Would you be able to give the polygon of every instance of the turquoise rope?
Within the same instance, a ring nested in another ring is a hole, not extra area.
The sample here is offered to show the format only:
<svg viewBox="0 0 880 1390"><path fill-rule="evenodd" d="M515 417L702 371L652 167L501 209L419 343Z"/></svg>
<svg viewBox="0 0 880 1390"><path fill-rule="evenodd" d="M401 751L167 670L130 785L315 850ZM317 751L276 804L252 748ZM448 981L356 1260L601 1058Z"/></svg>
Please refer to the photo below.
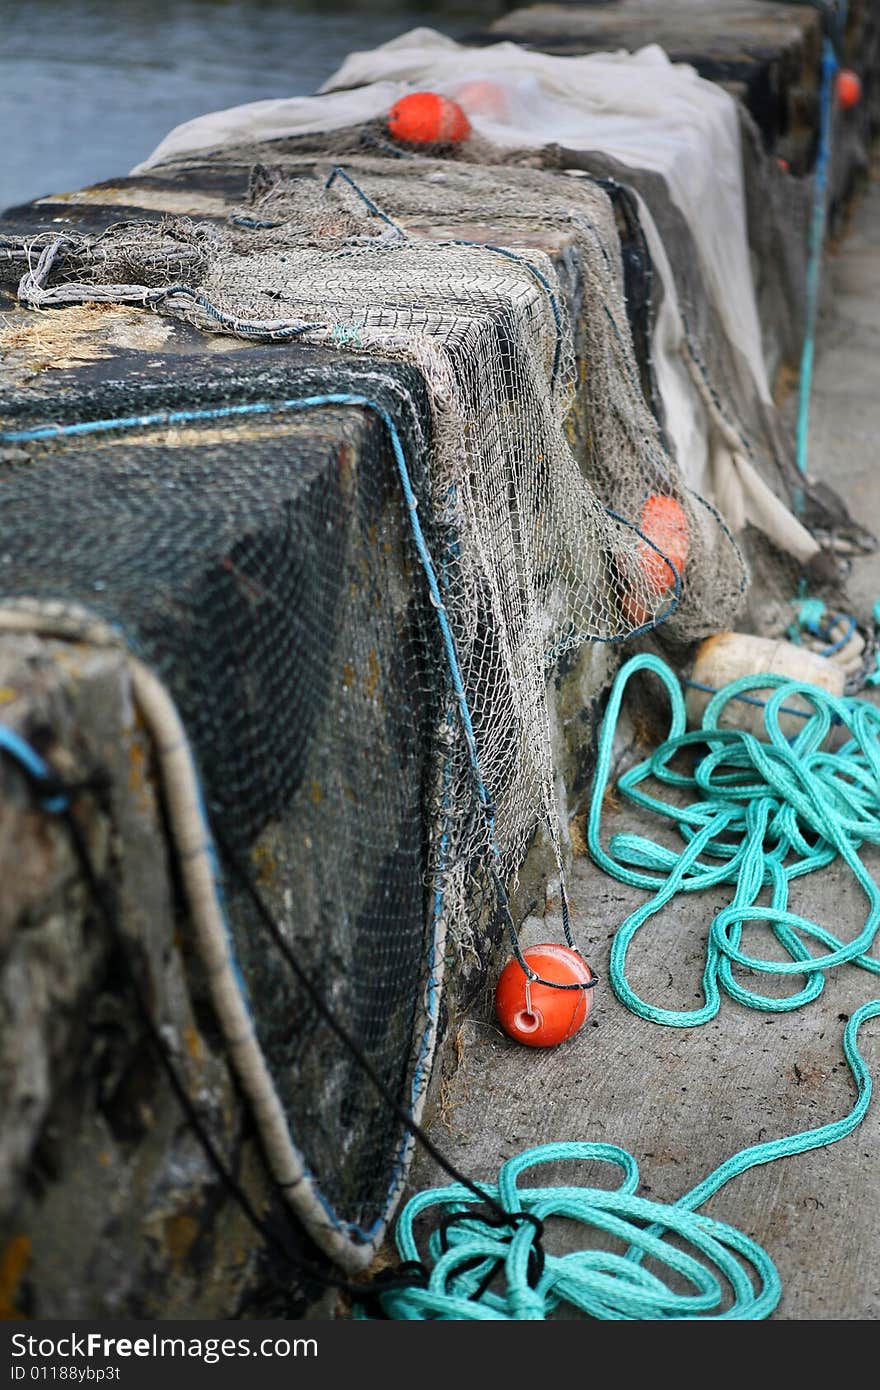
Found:
<svg viewBox="0 0 880 1390"><path fill-rule="evenodd" d="M873 686L880 685L880 651L875 653L875 670L865 677L866 684ZM876 627L880 628L880 599L875 604L873 610L873 620Z"/></svg>
<svg viewBox="0 0 880 1390"><path fill-rule="evenodd" d="M52 770L39 755L34 748L13 729L4 725L0 725L0 748L16 760L32 778L39 782L51 785L54 780ZM53 813L60 813L67 808L68 800L66 795L59 793L45 796L42 803L45 809Z"/></svg>
<svg viewBox="0 0 880 1390"><path fill-rule="evenodd" d="M591 856L609 875L628 885L655 890L652 897L625 920L612 943L609 977L617 997L638 1016L669 1026L696 1026L716 1017L723 993L752 1008L778 1013L794 1009L821 994L826 970L847 961L880 975L880 963L868 955L880 924L880 891L857 853L863 843L880 844L880 710L861 700L835 697L811 685L768 674L745 677L726 686L707 703L701 730L687 731L685 705L678 678L660 659L646 653L625 664L615 681L600 736L595 783L587 834ZM639 930L678 893L697 891L732 884L733 899L711 922L702 982L703 1007L685 1010L660 1008L640 998L627 980L628 951ZM681 854L638 834L615 835L606 851L600 837L603 799L608 785L616 726L626 685L638 671L650 671L661 680L671 703L670 734L650 757L621 775L617 790L640 807L673 821L686 843ZM867 898L868 910L862 931L846 944L825 927L788 910L789 881L831 864L843 858ZM768 742L743 730L718 728L727 705L751 689L773 690L762 713ZM740 942L745 922L766 922L790 960L766 960L741 951ZM735 980L735 965L771 975L804 977L803 988L783 997L765 995ZM781 709L797 695L814 709L793 741L778 726ZM638 789L647 778L693 795L684 805ZM691 773L674 773L669 766L678 751L692 748L705 753ZM821 746L836 718L851 736L835 754ZM770 905L756 901L764 887L771 890ZM825 952L813 955L814 942Z"/></svg>
<svg viewBox="0 0 880 1390"><path fill-rule="evenodd" d="M485 1184L485 1193L513 1214L526 1213L542 1224L555 1216L616 1237L626 1248L624 1255L585 1247L560 1256L546 1255L542 1269L534 1260L539 1227L522 1220L504 1231L482 1219L471 1192L458 1183L421 1192L406 1205L394 1235L402 1260L420 1262L430 1270L427 1284L381 1295L385 1315L400 1320L546 1320L563 1304L600 1320L763 1320L775 1310L781 1296L781 1282L772 1260L756 1242L735 1227L698 1213L698 1208L732 1179L754 1167L836 1142L852 1132L864 1117L871 1099L872 1081L856 1040L863 1022L880 1015L880 999L862 1005L848 1021L842 1046L857 1088L857 1101L847 1116L824 1126L740 1150L674 1203L665 1204L635 1195L641 1178L636 1161L626 1150L604 1143L555 1143L528 1149L503 1164L496 1184ZM616 1189L579 1186L519 1186L520 1176L537 1165L575 1160L605 1163L620 1171L621 1181ZM670 1288L660 1276L641 1267L645 1257L686 1282L684 1290ZM415 1232L416 1219L431 1212L434 1228L422 1251ZM451 1215L458 1218L443 1237L441 1221Z"/></svg>
<svg viewBox="0 0 880 1390"><path fill-rule="evenodd" d="M681 685L669 667L648 653L629 660L614 682L600 738L587 842L597 863L621 882L655 890L651 900L627 919L613 942L610 977L617 996L637 1015L670 1026L694 1025L715 1017L723 992L751 1008L776 1011L794 1009L822 992L826 970L847 960L876 975L880 962L867 956L880 920L880 893L858 855L862 843L880 843L880 711L862 700L838 699L815 687L766 674L734 681L708 701L701 730L688 731ZM773 1312L781 1295L780 1278L768 1254L744 1233L697 1210L729 1181L754 1167L835 1143L856 1129L869 1107L873 1083L856 1041L861 1024L880 1015L880 999L856 1009L843 1032L843 1051L858 1092L849 1114L819 1127L741 1149L675 1202L667 1205L636 1196L640 1176L634 1157L614 1145L564 1142L532 1148L507 1161L486 1193L513 1215L525 1213L534 1219L503 1228L483 1218L470 1191L458 1183L420 1193L406 1205L395 1231L401 1259L420 1262L429 1272L425 1284L381 1295L387 1316L410 1320L544 1320L563 1304L602 1320L762 1320ZM713 919L703 976L704 1007L696 1010L662 1010L638 998L626 979L627 950L637 931L675 895L731 883L733 902ZM669 735L652 756L620 777L617 788L635 804L673 820L686 844L680 854L639 835L615 835L606 852L600 838L603 798L609 780L616 727L627 683L640 670L659 677L671 706ZM787 908L789 880L828 865L839 857L846 862L870 903L864 929L849 943ZM519 1176L536 1165L575 1160L608 1163L622 1173L618 1188L519 1186ZM586 1248L539 1258L542 1223L556 1215L623 1241L624 1254ZM749 689L772 689L764 710L766 742L743 730L718 728L725 707ZM803 976L803 988L780 1000L743 987L732 975L737 964L759 972ZM751 956L739 949L743 923L764 920L791 959L779 962ZM791 697L805 699L813 709L794 740L783 734L778 721ZM638 789L647 778L692 795L684 806ZM674 755L693 749L703 754L691 773L671 770ZM839 752L821 746L835 721L851 734ZM422 1251L414 1230L417 1218L431 1211L435 1228ZM646 1257L676 1278L676 1289L641 1265ZM756 904L764 887L772 889L771 905Z"/></svg>
<svg viewBox="0 0 880 1390"><path fill-rule="evenodd" d="M806 326L801 362L796 443L797 470L803 476L807 474L808 460L809 417L818 312L822 254L825 239L826 207L831 156L831 135L833 114L834 81L838 68L833 42L827 37L823 45L820 103L820 130L816 164L806 289L807 295ZM795 499L797 513L803 513L803 490L798 489Z"/></svg>

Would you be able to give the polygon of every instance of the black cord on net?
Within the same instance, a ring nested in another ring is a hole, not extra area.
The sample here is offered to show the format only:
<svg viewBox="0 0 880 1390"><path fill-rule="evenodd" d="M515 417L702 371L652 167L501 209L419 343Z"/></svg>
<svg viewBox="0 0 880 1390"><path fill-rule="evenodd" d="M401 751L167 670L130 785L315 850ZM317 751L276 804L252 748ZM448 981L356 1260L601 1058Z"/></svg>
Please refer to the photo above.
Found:
<svg viewBox="0 0 880 1390"><path fill-rule="evenodd" d="M16 765L25 774L42 804L56 797L66 798L67 805L58 813L67 830L88 890L124 960L132 985L136 1003L151 1042L186 1119L218 1177L247 1220L276 1258L283 1260L299 1274L323 1286L351 1295L374 1316L385 1317L380 1295L428 1283L428 1270L420 1262L404 1262L379 1272L369 1283L358 1283L332 1274L292 1249L283 1236L260 1217L243 1188L220 1155L185 1086L145 998L131 952L106 883L96 871L86 839L71 806L71 799L85 790L95 796L108 788L107 778L97 777L71 784L53 776L47 781L16 760ZM525 1219L536 1226L535 1242L538 1246L543 1232L540 1223L527 1213L511 1213L446 1158L411 1114L390 1092L367 1057L330 1008L296 958L249 875L223 838L214 832L218 847L253 903L259 919L318 1012L371 1081L382 1100L447 1175L471 1191L493 1215L493 1224L511 1226Z"/></svg>

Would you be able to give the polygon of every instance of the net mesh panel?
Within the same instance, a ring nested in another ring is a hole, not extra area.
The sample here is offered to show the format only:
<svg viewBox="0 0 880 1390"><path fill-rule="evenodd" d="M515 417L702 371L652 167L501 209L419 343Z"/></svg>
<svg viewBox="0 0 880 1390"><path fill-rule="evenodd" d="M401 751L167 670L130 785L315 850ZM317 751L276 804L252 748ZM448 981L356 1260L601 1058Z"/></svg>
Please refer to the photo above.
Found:
<svg viewBox="0 0 880 1390"><path fill-rule="evenodd" d="M438 769L438 729L446 698L434 614L418 574L386 432L377 418L351 408L106 434L27 446L23 461L6 460L2 470L4 548L0 563L1 596L73 601L120 626L130 647L160 675L179 708L195 755L211 819L224 840L245 861L303 967L320 986L394 1094L411 1101L433 941L430 845ZM296 1143L338 1217L366 1232L383 1216L405 1137L345 1049L314 1013L262 926L239 880L230 873L223 883L229 920L255 1026ZM430 533L430 511L418 460L425 460L430 418L421 383L413 371L391 367L368 388L395 415L423 495L423 523ZM289 394L310 394L327 386L327 376L313 373L287 381ZM346 384L363 391L364 373L355 373ZM341 362L334 368L333 385L347 378Z"/></svg>
<svg viewBox="0 0 880 1390"><path fill-rule="evenodd" d="M544 823L560 853L545 681L559 657L586 641L617 641L660 621L682 643L733 623L743 598L743 560L720 518L684 485L647 400L633 345L614 207L600 186L537 169L420 159L417 179L408 161L355 155L328 189L333 162L323 157L256 174L249 200L227 224L174 219L113 225L99 236L41 234L0 263L28 304L142 303L208 331L264 340L294 338L340 352L311 388L369 397L408 419L404 442L470 708L480 771L495 818L482 814L460 722L450 716L444 644L413 552L386 439L354 467L309 418L301 426L279 416L234 427L181 426L180 432L45 446L4 474L11 541L1 573L3 594L73 598L117 621L177 700L223 832L248 849L255 879L331 1002L404 1100L411 1089L430 933L424 927L441 839L443 917L465 941L492 863L504 879L516 875L537 824ZM233 883L228 905L261 1038L296 1141L336 1211L365 1231L382 1214L402 1138L358 1074L297 997ZM648 498L662 496L684 515L688 553L677 603L671 572L636 529Z"/></svg>
<svg viewBox="0 0 880 1390"><path fill-rule="evenodd" d="M688 554L680 603L668 626L683 641L732 623L741 603L744 573L737 549L715 513L685 488L644 397L627 318L618 238L612 206L602 189L527 169L420 160L418 179L407 162L361 155L346 162L346 178L324 186L333 164L256 181L253 198L227 226L202 226L179 220L113 227L96 241L66 247L42 282L43 303L134 297L155 286L158 267L169 266L163 297L149 301L206 329L266 337L304 331L311 343L335 343L416 364L426 377L434 411L436 448L431 480L435 512L461 543L444 561L450 616L474 717L482 774L497 809L496 833L503 873L515 873L539 819L556 829L545 685L547 666L583 641L618 639L669 614L672 592L651 573L650 553L634 529L651 494L674 498L687 518ZM186 296L179 294L178 266L190 262ZM481 227L484 241L491 230L509 245L476 245ZM533 247L537 229L557 255ZM409 228L401 237L381 214Z"/></svg>

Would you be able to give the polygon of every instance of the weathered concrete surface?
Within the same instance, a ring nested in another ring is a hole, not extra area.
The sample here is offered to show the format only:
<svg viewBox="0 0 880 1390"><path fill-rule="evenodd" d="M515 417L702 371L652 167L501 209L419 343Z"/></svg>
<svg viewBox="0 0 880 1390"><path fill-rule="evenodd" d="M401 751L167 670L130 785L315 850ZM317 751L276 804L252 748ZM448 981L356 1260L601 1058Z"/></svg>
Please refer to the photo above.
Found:
<svg viewBox="0 0 880 1390"><path fill-rule="evenodd" d="M123 654L72 643L4 637L0 639L0 698L3 721L25 736L74 784L102 768L108 779L103 792L79 797L75 810L97 872L112 886L128 948L109 935L84 882L65 824L35 807L26 782L10 761L0 760L0 1127L0 1317L226 1316L237 1306L244 1313L260 1273L262 1255L238 1209L230 1206L166 1083L134 1005L126 959L132 955L140 983L220 1151L248 1188L259 1210L272 1201L252 1133L209 1019L200 1015L199 995L174 900L173 874L161 821L150 741L134 710Z"/></svg>
<svg viewBox="0 0 880 1390"><path fill-rule="evenodd" d="M827 258L824 272L829 291L825 298L811 404L808 466L811 473L837 490L864 525L880 536L880 483L877 466L877 441L880 436L880 223L880 165L875 165L873 181L855 212L849 232L836 253ZM847 586L857 617L869 622L874 605L880 598L880 552L854 559ZM787 407L793 418L795 402L793 397Z"/></svg>
<svg viewBox="0 0 880 1390"><path fill-rule="evenodd" d="M876 978L848 965L830 974L821 998L793 1014L773 1015L748 1010L725 998L715 1021L694 1030L666 1028L636 1018L618 1001L606 982L610 947L616 929L646 896L606 877L584 856L577 858L572 883L575 935L587 959L602 977L591 1022L570 1044L544 1052L521 1047L505 1038L491 1014L491 980L461 1031L458 1072L445 1083L443 1113L432 1127L432 1138L472 1178L492 1178L502 1160L530 1145L559 1140L597 1140L622 1145L636 1156L642 1175L641 1193L662 1201L673 1201L740 1148L843 1118L853 1106L856 1091L840 1046L845 1020L861 1004L880 995ZM756 1169L732 1181L705 1206L706 1213L739 1227L763 1245L779 1269L784 1295L774 1318L785 1320L876 1320L880 1315L880 1206L875 1197L880 1152L880 1113L876 1099L859 1129L838 1144ZM828 265L832 306L822 323L813 400L811 471L838 490L858 517L880 522L880 494L874 446L880 427L880 184L875 181L854 216L851 235ZM697 1005L709 915L729 901L721 892L677 899L642 930L631 951L631 982L644 999L670 1009ZM851 940L865 923L866 899L846 868L839 864L796 883L791 906ZM850 583L856 610L865 617L880 594L880 556L856 558ZM658 823L608 799L604 836L632 830L675 844ZM859 1043L875 1080L880 1072L880 1021L863 1026ZM563 939L552 901L548 920L528 922L523 941ZM412 1191L444 1179L435 1165L419 1156L411 1174ZM642 757L662 729L642 723ZM863 856L875 878L880 874L880 851Z"/></svg>
<svg viewBox="0 0 880 1390"><path fill-rule="evenodd" d="M718 0L709 6L702 0L620 0L614 5L540 3L518 8L493 22L488 32L497 37L521 37L542 47L549 43L558 49L613 48L642 47L646 42L657 41L676 58L688 55L725 55L742 63L774 52L784 56L798 50L807 34L814 44L819 30L819 15L770 0Z"/></svg>

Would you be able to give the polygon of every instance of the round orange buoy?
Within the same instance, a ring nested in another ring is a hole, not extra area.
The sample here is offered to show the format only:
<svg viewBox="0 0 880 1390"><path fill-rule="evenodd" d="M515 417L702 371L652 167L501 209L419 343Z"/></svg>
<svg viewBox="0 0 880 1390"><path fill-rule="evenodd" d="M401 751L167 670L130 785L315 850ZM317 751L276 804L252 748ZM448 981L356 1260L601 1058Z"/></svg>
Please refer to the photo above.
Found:
<svg viewBox="0 0 880 1390"><path fill-rule="evenodd" d="M438 94L430 92L415 92L400 99L391 107L386 125L391 136L407 143L419 144L438 143L456 143L466 140L471 132L470 124L462 108L456 103Z"/></svg>
<svg viewBox="0 0 880 1390"><path fill-rule="evenodd" d="M592 1008L592 989L557 989L549 985L529 981L518 960L514 958L506 965L499 978L495 998L496 1015L504 1030L514 1040L533 1047L554 1046L570 1038L582 1027ZM522 953L530 968L544 979L563 984L587 984L594 978L590 968L577 952L564 945L545 943L530 948Z"/></svg>
<svg viewBox="0 0 880 1390"><path fill-rule="evenodd" d="M860 103L862 94L862 86L861 81L857 73L850 69L843 68L838 71L836 82L836 92L838 103L843 110L851 110Z"/></svg>
<svg viewBox="0 0 880 1390"><path fill-rule="evenodd" d="M644 503L639 522L642 532L671 562L680 577L683 573L689 556L690 530L686 513L680 503L673 497L662 494L651 494ZM650 593L658 597L673 587L677 576L661 554L640 538L637 547L637 559L638 569ZM652 614L635 595L628 592L624 595L623 606L625 614L634 627L644 626L650 619Z"/></svg>
<svg viewBox="0 0 880 1390"><path fill-rule="evenodd" d="M504 87L497 83L486 79L476 79L463 83L456 91L456 100L467 113L503 120L509 115L509 99Z"/></svg>
<svg viewBox="0 0 880 1390"><path fill-rule="evenodd" d="M678 574L682 574L689 555L689 525L685 511L674 497L653 493L644 502L640 520L640 530L668 557ZM662 593L675 583L675 575L669 565L652 547L640 542L640 565L653 592Z"/></svg>

